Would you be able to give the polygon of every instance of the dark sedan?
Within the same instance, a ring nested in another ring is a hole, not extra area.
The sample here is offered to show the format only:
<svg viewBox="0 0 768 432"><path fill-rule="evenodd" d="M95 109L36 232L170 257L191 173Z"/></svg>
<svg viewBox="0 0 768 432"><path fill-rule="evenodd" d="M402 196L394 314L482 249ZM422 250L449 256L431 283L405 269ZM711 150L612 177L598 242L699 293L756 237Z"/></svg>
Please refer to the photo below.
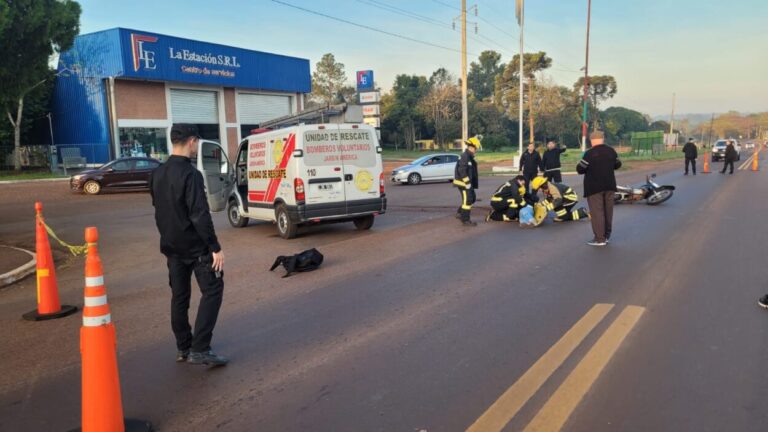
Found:
<svg viewBox="0 0 768 432"><path fill-rule="evenodd" d="M154 169L160 166L161 162L155 159L138 157L122 158L110 162L96 169L83 171L72 176L70 180L71 191L84 192L91 195L95 195L107 190L148 190L150 175Z"/></svg>

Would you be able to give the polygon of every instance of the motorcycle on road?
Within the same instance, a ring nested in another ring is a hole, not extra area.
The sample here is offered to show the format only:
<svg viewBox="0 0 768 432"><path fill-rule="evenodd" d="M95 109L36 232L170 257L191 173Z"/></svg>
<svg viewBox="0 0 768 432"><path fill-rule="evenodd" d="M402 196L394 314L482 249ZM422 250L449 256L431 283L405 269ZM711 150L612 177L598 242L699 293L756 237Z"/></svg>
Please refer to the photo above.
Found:
<svg viewBox="0 0 768 432"><path fill-rule="evenodd" d="M671 185L660 185L652 180L656 177L655 173L646 177L646 183L642 185L634 187L630 186L618 186L614 199L615 203L627 202L632 203L639 201L645 200L647 205L657 205L666 201L672 197L675 187Z"/></svg>

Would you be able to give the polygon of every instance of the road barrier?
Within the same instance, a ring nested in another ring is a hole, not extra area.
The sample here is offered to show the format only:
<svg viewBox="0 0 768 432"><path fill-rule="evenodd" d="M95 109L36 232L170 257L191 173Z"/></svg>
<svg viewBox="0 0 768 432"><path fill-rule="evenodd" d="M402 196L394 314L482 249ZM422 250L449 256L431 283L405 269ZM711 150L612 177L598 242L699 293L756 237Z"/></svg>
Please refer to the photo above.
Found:
<svg viewBox="0 0 768 432"><path fill-rule="evenodd" d="M55 268L45 223L42 213L42 203L36 202L35 206L36 214L36 265L37 309L22 315L24 319L32 321L46 320L64 317L77 312L77 307L69 305L61 305L59 297Z"/></svg>
<svg viewBox="0 0 768 432"><path fill-rule="evenodd" d="M85 274L83 321L80 334L80 346L82 362L82 432L152 432L152 426L147 421L124 419L117 362L116 335L107 298L102 263L98 254L98 230L89 226L85 231L87 250Z"/></svg>

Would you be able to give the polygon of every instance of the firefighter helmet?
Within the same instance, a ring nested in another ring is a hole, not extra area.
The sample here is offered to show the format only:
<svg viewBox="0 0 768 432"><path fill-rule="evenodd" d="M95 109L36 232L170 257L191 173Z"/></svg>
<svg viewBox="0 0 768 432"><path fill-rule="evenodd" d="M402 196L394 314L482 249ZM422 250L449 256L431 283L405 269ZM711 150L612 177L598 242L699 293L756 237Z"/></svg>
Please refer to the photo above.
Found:
<svg viewBox="0 0 768 432"><path fill-rule="evenodd" d="M547 184L547 180L546 177L540 176L535 178L534 178L531 183L531 188L535 191L539 189L543 186Z"/></svg>

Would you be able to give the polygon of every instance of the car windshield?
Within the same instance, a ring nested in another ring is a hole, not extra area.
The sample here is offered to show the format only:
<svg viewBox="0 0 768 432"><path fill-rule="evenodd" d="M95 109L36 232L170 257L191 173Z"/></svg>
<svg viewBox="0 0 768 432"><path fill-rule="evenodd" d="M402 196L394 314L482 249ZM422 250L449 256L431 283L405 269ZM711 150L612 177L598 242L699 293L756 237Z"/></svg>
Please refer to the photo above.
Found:
<svg viewBox="0 0 768 432"><path fill-rule="evenodd" d="M723 141L718 141L717 143L716 141L715 147L725 147L727 146L727 142Z"/></svg>
<svg viewBox="0 0 768 432"><path fill-rule="evenodd" d="M411 162L410 165L420 165L432 157L431 155L427 155L417 159Z"/></svg>

